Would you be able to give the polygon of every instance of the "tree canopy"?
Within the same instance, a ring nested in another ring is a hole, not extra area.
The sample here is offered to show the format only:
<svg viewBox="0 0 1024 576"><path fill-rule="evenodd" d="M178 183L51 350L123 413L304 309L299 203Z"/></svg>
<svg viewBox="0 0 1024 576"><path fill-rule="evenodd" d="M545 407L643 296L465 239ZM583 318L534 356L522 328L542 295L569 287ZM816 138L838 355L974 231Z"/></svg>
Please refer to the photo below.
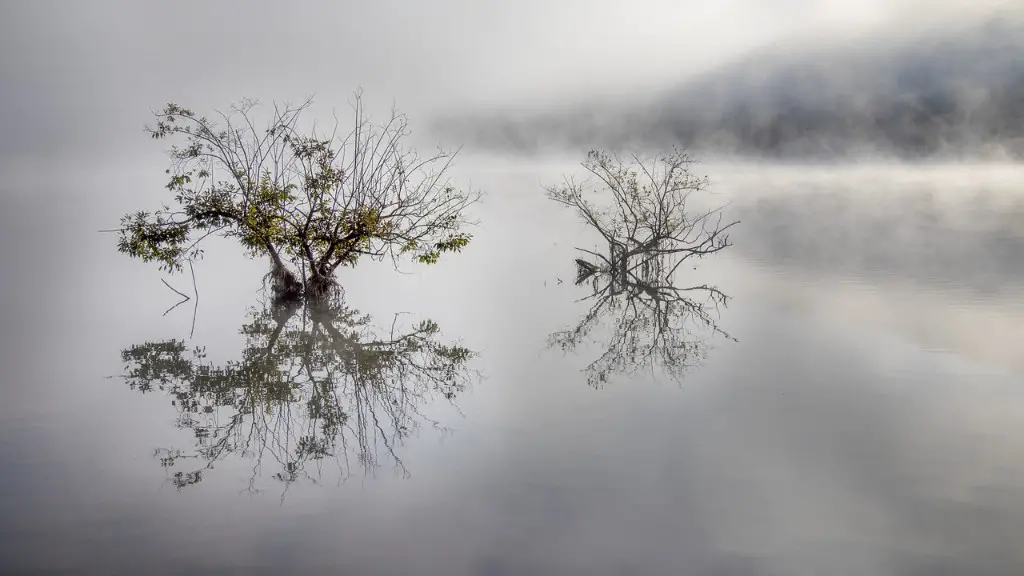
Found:
<svg viewBox="0 0 1024 576"><path fill-rule="evenodd" d="M269 256L278 289L296 295L323 296L332 284L336 268L355 265L362 257L377 259L406 257L422 263L435 263L444 253L461 251L470 241L465 210L481 196L455 187L446 174L455 154L442 149L424 158L404 144L410 133L407 118L395 110L384 124L370 123L358 94L353 105L354 125L347 134L340 134L337 121L329 133L300 122L313 101L296 105L272 105L269 120L258 129L258 102L248 99L211 118L172 103L156 114L156 124L146 128L151 138L177 140L168 152L171 162L166 187L173 199L155 211L138 211L122 217L118 249L173 273L202 255L201 241L214 235L237 239L250 256Z"/></svg>

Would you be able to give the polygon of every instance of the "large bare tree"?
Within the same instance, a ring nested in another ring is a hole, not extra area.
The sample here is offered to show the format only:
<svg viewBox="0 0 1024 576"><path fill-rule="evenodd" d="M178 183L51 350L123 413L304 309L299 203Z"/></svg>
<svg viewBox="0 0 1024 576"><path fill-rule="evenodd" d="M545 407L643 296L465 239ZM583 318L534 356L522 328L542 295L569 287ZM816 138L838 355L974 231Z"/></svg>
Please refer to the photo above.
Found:
<svg viewBox="0 0 1024 576"><path fill-rule="evenodd" d="M340 266L353 265L363 256L378 259L408 256L424 263L435 263L443 253L462 250L470 240L466 210L480 195L456 188L446 175L455 153L440 150L423 158L405 144L409 133L407 117L396 111L381 125L370 122L357 92L353 107L354 124L348 133L340 132L337 120L328 132L301 123L312 102L271 107L268 121L259 123L257 101L246 100L211 118L172 103L156 114L156 125L146 128L153 138L179 140L169 151L171 162L167 189L174 197L158 211L139 211L122 217L119 250L145 261L157 261L163 270L178 271L202 254L200 243L213 234L237 239L252 256L268 255L277 291L284 296L323 297L334 285L334 273Z"/></svg>

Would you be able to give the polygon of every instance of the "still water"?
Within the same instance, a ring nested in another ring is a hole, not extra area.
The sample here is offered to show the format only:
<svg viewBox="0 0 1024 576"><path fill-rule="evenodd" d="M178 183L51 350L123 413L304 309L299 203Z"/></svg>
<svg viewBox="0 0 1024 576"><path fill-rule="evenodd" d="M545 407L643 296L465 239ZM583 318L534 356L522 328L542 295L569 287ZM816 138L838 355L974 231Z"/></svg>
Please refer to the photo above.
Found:
<svg viewBox="0 0 1024 576"><path fill-rule="evenodd" d="M742 221L733 235L734 246L677 274L679 286L713 284L730 297L712 316L725 335L686 321L652 341L652 322L624 322L630 303L598 313L595 326L566 351L557 343L593 311L591 283L576 284L575 247L594 248L596 239L575 217L544 198L541 188L572 166L469 158L457 174L486 192L475 240L466 252L432 267L367 264L340 272L346 300L329 318L275 316L260 303L264 263L240 259L231 244L213 244L196 274L199 297L163 314L179 300L153 268L117 255L112 237L95 233L141 202L133 189L158 188L160 171L48 176L4 185L0 237L3 262L0 436L0 565L7 571L49 570L82 573L608 574L809 575L1024 574L1024 236L1024 170L1004 166L799 168L706 165L716 194L705 199ZM191 277L168 278L173 287L192 294Z"/></svg>

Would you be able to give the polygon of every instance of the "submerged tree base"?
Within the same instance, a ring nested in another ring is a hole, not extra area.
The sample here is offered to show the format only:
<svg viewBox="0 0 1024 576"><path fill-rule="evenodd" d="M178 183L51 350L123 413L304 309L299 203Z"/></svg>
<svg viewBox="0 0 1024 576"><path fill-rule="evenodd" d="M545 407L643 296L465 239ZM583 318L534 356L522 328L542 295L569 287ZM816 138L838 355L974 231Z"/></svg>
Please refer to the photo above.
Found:
<svg viewBox="0 0 1024 576"><path fill-rule="evenodd" d="M328 301L339 293L341 287L330 274L314 273L305 278L301 278L280 264L274 263L265 280L269 280L274 302L281 305L296 304L304 302L315 303Z"/></svg>
<svg viewBox="0 0 1024 576"><path fill-rule="evenodd" d="M268 276L275 301L284 302L298 302L302 300L303 296L303 283L289 270L280 264L274 263Z"/></svg>

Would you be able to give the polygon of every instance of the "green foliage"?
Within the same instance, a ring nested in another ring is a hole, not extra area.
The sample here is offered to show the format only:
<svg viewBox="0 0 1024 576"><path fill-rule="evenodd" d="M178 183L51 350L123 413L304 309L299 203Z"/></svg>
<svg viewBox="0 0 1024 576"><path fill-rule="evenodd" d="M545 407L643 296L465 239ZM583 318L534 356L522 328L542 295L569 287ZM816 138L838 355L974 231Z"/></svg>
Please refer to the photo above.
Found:
<svg viewBox="0 0 1024 576"><path fill-rule="evenodd" d="M167 220L167 216L140 211L121 218L121 237L119 238L118 249L132 257L139 258L146 262L157 261L161 270L181 271L186 245L192 228L186 223L175 223Z"/></svg>
<svg viewBox="0 0 1024 576"><path fill-rule="evenodd" d="M471 236L467 234L460 234L450 236L443 240L438 242L429 250L421 253L417 258L417 261L428 264L435 264L439 259L441 254L445 252L458 252L470 243Z"/></svg>
<svg viewBox="0 0 1024 576"><path fill-rule="evenodd" d="M236 239L251 257L268 256L279 268L306 269L328 279L339 266L353 266L363 257L398 260L402 255L420 263L435 264L444 253L462 251L472 237L461 229L470 223L463 213L480 195L462 191L449 184L444 176L454 155L443 151L423 159L401 145L408 132L405 117L396 113L378 128L370 125L357 98L354 129L347 137L324 136L313 130L301 133L300 116L312 103L275 108L265 130L256 130L255 101L243 101L217 122L172 103L156 114L156 125L147 129L152 138L178 140L168 151L171 163L165 188L172 194L173 204L153 212L139 211L122 218L118 248L127 255L160 264L160 268L174 272L201 255L198 244L212 234Z"/></svg>

